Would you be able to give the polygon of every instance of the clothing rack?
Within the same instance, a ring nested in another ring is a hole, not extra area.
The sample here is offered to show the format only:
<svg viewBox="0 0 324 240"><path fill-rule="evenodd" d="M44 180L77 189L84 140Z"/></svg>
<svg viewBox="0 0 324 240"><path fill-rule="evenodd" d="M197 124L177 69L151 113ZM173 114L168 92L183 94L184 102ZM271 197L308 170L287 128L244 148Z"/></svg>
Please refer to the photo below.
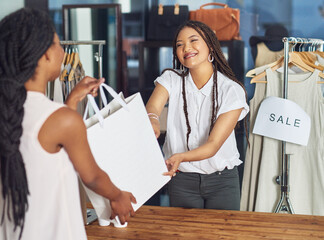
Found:
<svg viewBox="0 0 324 240"><path fill-rule="evenodd" d="M95 59L98 63L98 78L102 78L102 63L103 51L103 47L106 43L106 41L104 40L83 41L76 41L71 40L67 41L60 41L60 44L65 46L68 45L98 45L98 52L95 53ZM82 204L82 211L86 212L82 212L82 215L84 215L85 224L88 225L94 221L97 220L97 216L94 210L95 209L88 209L84 206ZM85 201L85 193L83 189L80 193L81 200L83 197L83 201ZM99 105L101 109L102 107L102 101L100 96L100 92L98 92L99 98ZM86 209L83 210L83 208L86 208Z"/></svg>
<svg viewBox="0 0 324 240"><path fill-rule="evenodd" d="M103 49L103 45L107 44L105 40L81 41L76 41L70 40L68 41L60 41L60 44L63 45L98 45L98 51L95 55L95 58L98 63L98 74L99 74L98 78L101 78L102 76L102 63Z"/></svg>
<svg viewBox="0 0 324 240"><path fill-rule="evenodd" d="M103 45L107 44L106 43L106 40L98 40L82 41L68 40L67 40L60 41L60 44L63 45L98 45L98 52L95 53L95 58L98 63L98 78L102 78L103 74L102 73L102 68L103 62L102 64L103 50ZM100 95L100 92L98 92L99 98L99 105L101 109L102 107L102 103Z"/></svg>
<svg viewBox="0 0 324 240"><path fill-rule="evenodd" d="M278 176L277 183L281 185L281 196L274 213L282 212L284 211L288 213L295 214L291 204L289 197L289 183L290 161L290 154L286 154L286 142L282 141L282 151L281 160L282 158L281 167L281 176ZM322 52L323 50L324 41L320 39L309 39L289 37L284 37L282 40L284 44L284 70L283 93L283 98L287 100L288 90L288 74L289 52L289 48L290 44L294 44L292 49L298 44L311 44L312 49L319 48Z"/></svg>

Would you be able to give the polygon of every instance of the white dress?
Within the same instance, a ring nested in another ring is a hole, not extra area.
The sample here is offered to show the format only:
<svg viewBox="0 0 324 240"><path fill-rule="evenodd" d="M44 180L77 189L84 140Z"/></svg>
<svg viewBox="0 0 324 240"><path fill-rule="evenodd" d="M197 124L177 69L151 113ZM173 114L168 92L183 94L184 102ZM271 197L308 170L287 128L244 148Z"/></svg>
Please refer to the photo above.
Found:
<svg viewBox="0 0 324 240"><path fill-rule="evenodd" d="M289 74L289 81L295 81L288 84L288 99L298 104L311 118L311 130L308 145L304 146L290 143L286 143L286 153L291 154L290 159L290 172L289 176L290 186L290 199L294 210L296 214L301 214L324 215L324 206L323 202L324 196L324 128L323 120L324 112L324 99L321 92L321 86L315 82L320 80L318 75L320 71L316 70L312 73ZM273 212L280 198L280 186L275 183L275 178L280 174L281 148L281 141L265 137L263 141L259 177L255 202L255 211L268 212ZM266 96L282 96L283 74L275 72L267 68L267 85Z"/></svg>
<svg viewBox="0 0 324 240"><path fill-rule="evenodd" d="M23 134L21 138L20 150L24 160L27 176L30 194L28 198L29 207L26 213L24 229L21 239L30 240L52 240L62 239L69 240L78 240L87 239L82 217L79 197L78 180L76 172L64 149L62 149L57 153L49 153L43 149L38 140L38 134L41 127L49 116L64 105L53 102L48 99L41 93L28 91L26 101L24 105ZM1 227L0 238L7 240L18 239L19 233L19 228L13 233L13 223L5 217L4 223ZM0 202L2 207L3 200L0 196Z"/></svg>

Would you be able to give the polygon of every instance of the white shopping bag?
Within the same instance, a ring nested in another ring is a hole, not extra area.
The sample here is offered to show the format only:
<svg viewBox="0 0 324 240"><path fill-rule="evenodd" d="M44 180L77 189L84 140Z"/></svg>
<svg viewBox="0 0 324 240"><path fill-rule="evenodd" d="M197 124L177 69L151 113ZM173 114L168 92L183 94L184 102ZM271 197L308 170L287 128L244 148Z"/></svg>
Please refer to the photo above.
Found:
<svg viewBox="0 0 324 240"><path fill-rule="evenodd" d="M122 94L118 95L112 88L105 84L100 85L101 96L105 107L99 111L92 96L88 94L88 104L86 108L87 113L89 103L94 109L96 114L85 121L87 128L88 141L92 152L97 163L109 176L114 184L122 190L131 192L135 197L138 203L132 205L135 211L141 206L170 180L170 176L163 176L162 173L168 171L159 145L154 133L141 97L139 92L123 100ZM109 221L111 213L109 200L93 192L85 186L85 189L100 221ZM114 98L108 105L102 88L105 87Z"/></svg>

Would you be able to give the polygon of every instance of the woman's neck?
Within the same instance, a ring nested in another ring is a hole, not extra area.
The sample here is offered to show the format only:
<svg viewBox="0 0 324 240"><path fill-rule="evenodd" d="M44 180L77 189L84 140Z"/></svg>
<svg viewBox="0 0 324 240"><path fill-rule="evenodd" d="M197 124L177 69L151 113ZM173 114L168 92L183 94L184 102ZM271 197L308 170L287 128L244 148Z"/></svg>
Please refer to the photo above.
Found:
<svg viewBox="0 0 324 240"><path fill-rule="evenodd" d="M191 76L194 82L198 89L201 89L209 80L213 73L213 66L212 64L208 64L208 65L201 66L197 68L191 69L189 69Z"/></svg>
<svg viewBox="0 0 324 240"><path fill-rule="evenodd" d="M39 74L35 74L35 75L26 81L25 84L24 84L27 91L33 91L40 92L45 94L48 81L44 80L45 78L45 77Z"/></svg>

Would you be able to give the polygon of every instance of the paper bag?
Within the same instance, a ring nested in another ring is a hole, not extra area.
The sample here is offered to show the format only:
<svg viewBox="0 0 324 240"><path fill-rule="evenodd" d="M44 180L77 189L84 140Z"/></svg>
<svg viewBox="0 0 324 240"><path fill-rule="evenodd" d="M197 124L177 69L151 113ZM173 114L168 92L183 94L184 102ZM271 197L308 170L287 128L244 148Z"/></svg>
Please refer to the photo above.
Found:
<svg viewBox="0 0 324 240"><path fill-rule="evenodd" d="M137 204L133 204L134 212L140 207L171 179L169 176L163 176L162 173L168 171L159 145L155 136L140 94L137 93L123 100L122 94L118 95L114 90L107 85L104 84L100 86L101 97L103 95L103 104L107 103L103 92L102 87L106 88L114 98L109 104L99 111L92 96L88 96L88 101L94 108L96 114L84 122L87 127L87 134L90 147L94 157L99 167L107 173L115 185L122 190L131 192L137 200ZM108 221L110 219L111 211L109 200L97 194L85 187L86 191L99 219Z"/></svg>

